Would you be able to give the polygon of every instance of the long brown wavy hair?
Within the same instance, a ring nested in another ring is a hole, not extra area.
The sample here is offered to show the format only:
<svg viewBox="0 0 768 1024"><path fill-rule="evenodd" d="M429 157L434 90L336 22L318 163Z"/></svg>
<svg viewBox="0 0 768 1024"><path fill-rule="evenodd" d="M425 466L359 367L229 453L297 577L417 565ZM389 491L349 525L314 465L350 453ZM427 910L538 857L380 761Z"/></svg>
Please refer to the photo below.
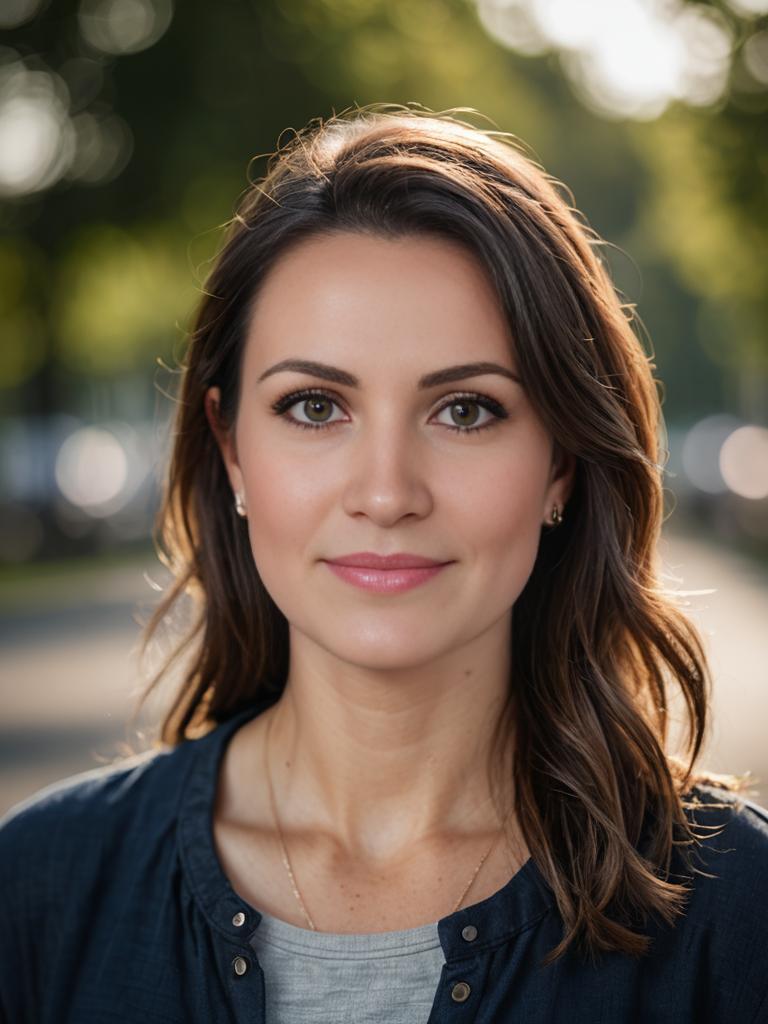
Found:
<svg viewBox="0 0 768 1024"><path fill-rule="evenodd" d="M669 880L672 851L700 843L684 810L696 805L692 787L702 781L731 791L745 788L744 778L693 771L708 730L710 676L700 636L660 580L657 545L663 518L663 463L659 461L662 414L645 335L631 305L622 303L602 260L601 241L571 204L573 198L506 133L482 129L454 116L391 104L375 104L313 121L270 155L265 175L244 192L205 284L181 365L171 453L155 530L157 554L175 577L146 625L141 652L182 602L192 613L176 631L175 647L147 686L146 697L185 651L189 657L159 733L159 741L175 746L283 690L289 663L288 622L270 597L254 565L246 524L236 513L225 468L204 410L204 395L214 385L221 389L220 420L230 428L238 410L241 359L251 303L266 273L288 246L319 233L350 231L389 237L428 233L460 241L484 265L500 297L514 340L514 356L526 393L557 445L576 456L575 482L561 527L543 532L533 572L513 609L508 700L498 724L490 760L491 776L514 729L514 811L532 857L555 895L566 933L544 963L558 958L573 941L591 955L610 949L641 956L651 943L621 916L657 913L670 925L684 911L688 889ZM684 760L666 753L669 683L681 688L688 724ZM653 825L647 849L637 849L647 814Z"/></svg>

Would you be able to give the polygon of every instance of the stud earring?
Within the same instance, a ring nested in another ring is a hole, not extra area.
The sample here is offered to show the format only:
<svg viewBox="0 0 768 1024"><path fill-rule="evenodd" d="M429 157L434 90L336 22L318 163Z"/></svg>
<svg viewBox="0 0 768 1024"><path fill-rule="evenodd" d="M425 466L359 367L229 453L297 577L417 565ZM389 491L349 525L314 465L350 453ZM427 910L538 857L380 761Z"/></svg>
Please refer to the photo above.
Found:
<svg viewBox="0 0 768 1024"><path fill-rule="evenodd" d="M551 516L551 525L557 526L562 523L563 519L562 511L558 505L554 505L552 509Z"/></svg>
<svg viewBox="0 0 768 1024"><path fill-rule="evenodd" d="M235 493L235 507L238 514L242 517L246 517L246 509L243 498L243 494L239 491Z"/></svg>

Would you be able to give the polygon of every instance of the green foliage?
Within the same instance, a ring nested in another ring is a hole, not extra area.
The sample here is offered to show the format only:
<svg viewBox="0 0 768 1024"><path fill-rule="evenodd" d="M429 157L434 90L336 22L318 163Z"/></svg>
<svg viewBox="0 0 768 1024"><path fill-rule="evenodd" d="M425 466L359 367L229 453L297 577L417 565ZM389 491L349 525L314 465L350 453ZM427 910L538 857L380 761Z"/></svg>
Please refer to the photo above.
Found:
<svg viewBox="0 0 768 1024"><path fill-rule="evenodd" d="M660 250L668 255L686 286L702 300L699 339L704 350L723 367L734 368L745 365L768 372L768 187L765 171L768 167L768 137L757 130L759 118L746 118L738 112L724 111L718 116L677 109L655 123L633 133L639 152L652 174L653 184L649 206L652 233Z"/></svg>
<svg viewBox="0 0 768 1024"><path fill-rule="evenodd" d="M7 390L18 387L28 380L44 363L46 356L46 337L45 326L35 304L35 290L32 283L35 268L39 260L39 253L21 237L0 240L0 320L2 324L2 343L0 347L0 390Z"/></svg>
<svg viewBox="0 0 768 1024"><path fill-rule="evenodd" d="M178 3L172 25L156 45L136 55L101 59L102 90L89 99L72 94L80 109L113 110L127 121L134 138L133 156L120 176L99 186L75 181L0 207L13 241L0 246L1 309L5 340L0 352L0 387L27 386L29 403L55 406L57 366L86 379L153 374L156 360L169 352L182 332L221 232L250 176L257 177L283 131L350 106L377 101L419 103L433 110L475 107L481 116L463 115L480 126L515 133L550 171L573 188L576 204L599 232L620 248L606 251L618 285L649 325L667 395L667 416L693 415L738 402L733 382L745 370L768 378L765 323L768 289L765 108L754 88L747 104L732 97L715 112L675 107L656 122L641 125L603 121L579 103L563 75L557 54L534 59L515 54L489 38L469 0L254 0L232 4ZM59 67L72 56L92 56L78 36L75 0L64 0L9 37L8 45ZM47 269L43 286L33 268L42 261Z"/></svg>
<svg viewBox="0 0 768 1024"><path fill-rule="evenodd" d="M59 358L67 367L88 374L116 374L150 365L153 353L168 350L175 324L183 317L193 301L194 291L183 256L183 248L172 231L160 224L131 232L112 224L87 225L75 235L60 262L54 304L54 316Z"/></svg>

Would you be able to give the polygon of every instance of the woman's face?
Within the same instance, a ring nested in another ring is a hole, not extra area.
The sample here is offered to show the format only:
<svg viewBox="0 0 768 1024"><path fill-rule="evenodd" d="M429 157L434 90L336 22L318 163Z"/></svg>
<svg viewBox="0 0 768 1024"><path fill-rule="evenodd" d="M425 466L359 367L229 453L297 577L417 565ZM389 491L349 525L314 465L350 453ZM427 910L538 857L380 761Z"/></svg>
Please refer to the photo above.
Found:
<svg viewBox="0 0 768 1024"><path fill-rule="evenodd" d="M292 645L306 638L346 663L381 669L414 667L453 653L490 630L507 628L511 609L533 569L542 528L555 504L566 504L574 463L553 464L553 443L517 379L508 328L492 286L480 264L459 245L430 235L391 239L343 232L307 240L288 251L272 268L258 293L245 343L239 410L232 435L222 435L214 421L219 389L209 389L205 408L219 441L233 490L243 492L254 562L265 586L290 625ZM416 554L448 564L420 585L385 593L362 588L335 574L326 561L357 552ZM442 383L421 379L470 364L489 364L479 373L458 370ZM313 372L286 367L298 360L319 364Z"/></svg>

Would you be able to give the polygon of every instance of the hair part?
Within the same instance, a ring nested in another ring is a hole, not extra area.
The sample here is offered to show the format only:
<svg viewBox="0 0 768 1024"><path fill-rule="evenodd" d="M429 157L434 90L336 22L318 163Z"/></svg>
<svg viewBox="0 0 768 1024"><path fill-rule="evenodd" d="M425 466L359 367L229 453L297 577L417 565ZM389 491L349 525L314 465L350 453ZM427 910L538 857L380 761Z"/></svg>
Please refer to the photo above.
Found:
<svg viewBox="0 0 768 1024"><path fill-rule="evenodd" d="M553 892L565 926L564 937L543 962L556 960L572 943L592 958L605 949L643 955L651 941L631 927L654 913L671 925L684 910L688 889L669 880L675 848L693 874L689 848L700 842L686 814L691 787L702 781L731 791L745 788L745 779L693 770L708 731L709 671L699 634L659 581L657 545L663 519L663 474L657 433L664 427L651 363L633 327L643 326L620 300L597 251L602 243L568 201L569 194L505 133L484 130L454 118L390 104L375 104L314 121L271 155L266 174L245 192L205 285L183 360L173 446L154 534L158 554L175 579L145 627L142 652L186 597L194 617L179 630L178 644L147 686L144 700L186 651L192 655L162 724L159 740L172 746L210 729L255 702L282 693L289 665L289 624L268 593L254 564L246 524L235 512L225 467L203 409L207 389L219 386L221 425L230 430L237 416L244 341L254 299L268 271L295 243L328 233L365 232L390 239L429 233L460 242L490 275L508 321L522 385L557 446L577 457L575 483L561 527L543 531L536 564L512 611L510 687L488 762L496 799L508 787L506 751L513 750L514 812L533 858ZM684 760L667 754L669 683L681 689L689 724Z"/></svg>

